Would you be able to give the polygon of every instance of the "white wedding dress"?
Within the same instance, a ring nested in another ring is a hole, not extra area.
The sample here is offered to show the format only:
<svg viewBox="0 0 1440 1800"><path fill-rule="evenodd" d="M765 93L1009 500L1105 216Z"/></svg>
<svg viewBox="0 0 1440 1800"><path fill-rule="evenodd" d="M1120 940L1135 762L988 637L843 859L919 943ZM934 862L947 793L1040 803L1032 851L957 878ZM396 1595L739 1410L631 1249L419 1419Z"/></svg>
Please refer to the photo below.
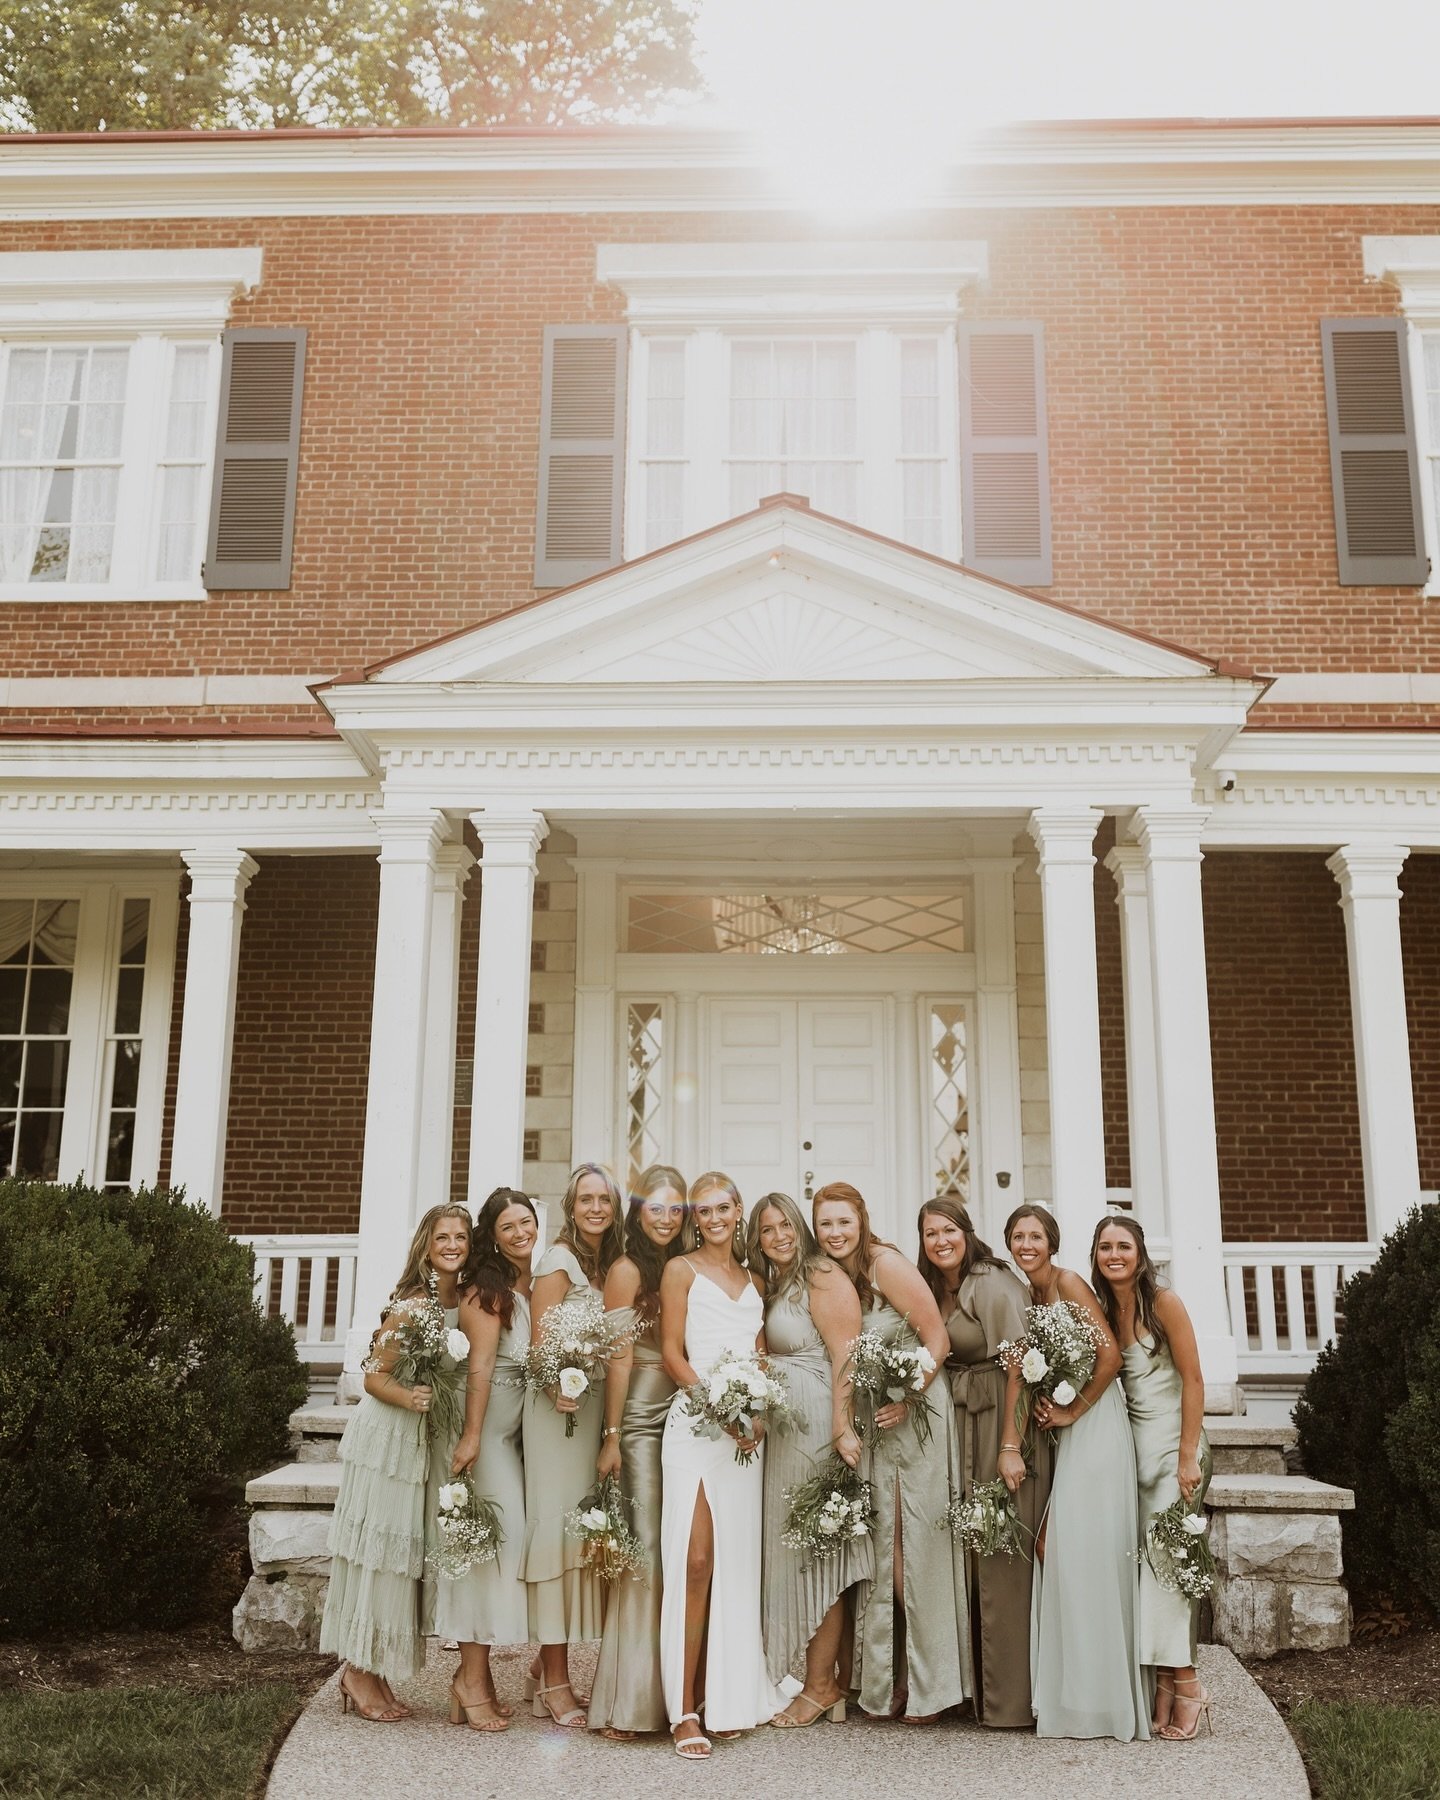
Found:
<svg viewBox="0 0 1440 1800"><path fill-rule="evenodd" d="M698 1437L676 1394L666 1422L662 1448L663 1491L661 1533L662 1592L660 1626L661 1671L667 1711L673 1724L685 1710L683 1691L686 1564L697 1495L703 1486L713 1522L714 1563L703 1674L704 1726L710 1730L744 1730L769 1721L797 1688L793 1680L778 1688L768 1680L762 1644L760 1596L762 1544L763 1451L748 1468L736 1462L734 1440ZM764 1315L762 1299L750 1282L736 1300L697 1270L688 1296L686 1355L702 1380L725 1352L753 1356Z"/></svg>

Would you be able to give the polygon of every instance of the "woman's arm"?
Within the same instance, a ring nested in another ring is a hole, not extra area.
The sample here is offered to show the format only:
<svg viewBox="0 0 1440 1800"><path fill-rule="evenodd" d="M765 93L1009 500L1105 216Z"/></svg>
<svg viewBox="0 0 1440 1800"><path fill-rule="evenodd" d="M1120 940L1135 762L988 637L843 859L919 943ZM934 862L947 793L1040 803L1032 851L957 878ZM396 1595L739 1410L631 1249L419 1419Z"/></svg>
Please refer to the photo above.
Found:
<svg viewBox="0 0 1440 1800"><path fill-rule="evenodd" d="M1204 1379L1193 1325L1180 1297L1171 1290L1161 1290L1156 1301L1156 1311L1168 1337L1171 1354L1182 1383L1180 1446L1177 1461L1177 1480L1182 1497L1188 1505L1200 1484L1199 1443L1204 1411Z"/></svg>
<svg viewBox="0 0 1440 1800"><path fill-rule="evenodd" d="M399 1346L392 1340L386 1340L384 1335L390 1314L388 1309L382 1316L378 1349L375 1354L381 1366L378 1370L366 1373L364 1379L365 1391L382 1402L422 1414L428 1409L431 1396L430 1386L407 1387L393 1378L390 1372L399 1355Z"/></svg>
<svg viewBox="0 0 1440 1800"><path fill-rule="evenodd" d="M896 1250L882 1250L876 1262L874 1283L885 1299L908 1320L910 1327L933 1358L934 1368L925 1376L923 1393L936 1378L950 1350L949 1338L933 1295L917 1268ZM890 1429L900 1424L908 1414L905 1405L895 1402L876 1408L875 1419L878 1428Z"/></svg>
<svg viewBox="0 0 1440 1800"><path fill-rule="evenodd" d="M663 1367L680 1388L687 1389L695 1385L700 1378L686 1357L685 1342L689 1290L696 1277L683 1258L675 1257L666 1265L662 1278L660 1293L660 1336Z"/></svg>
<svg viewBox="0 0 1440 1800"><path fill-rule="evenodd" d="M596 1467L600 1478L619 1473L622 1459L620 1432L633 1364L633 1339L627 1336L624 1342L614 1350L608 1360L604 1399L604 1427ZM612 1266L605 1280L604 1302L607 1312L633 1307L639 1292L641 1273L629 1257L622 1257Z"/></svg>
<svg viewBox="0 0 1440 1800"><path fill-rule="evenodd" d="M829 1357L832 1373L832 1435L837 1452L850 1468L859 1466L861 1443L854 1426L849 1359L849 1348L862 1329L862 1314L853 1281L841 1270L833 1267L818 1269L811 1276L809 1294L811 1316Z"/></svg>
<svg viewBox="0 0 1440 1800"><path fill-rule="evenodd" d="M1020 1393L1021 1379L1018 1367L1010 1367L1007 1372L999 1451L997 1458L997 1473L1012 1494L1018 1491L1027 1474L1023 1453L1021 1433L1015 1422Z"/></svg>
<svg viewBox="0 0 1440 1800"><path fill-rule="evenodd" d="M483 1424L488 1405L500 1333L500 1318L481 1307L475 1292L462 1296L457 1323L469 1342L465 1412L463 1429L452 1458L450 1475L458 1476L473 1468L478 1456Z"/></svg>
<svg viewBox="0 0 1440 1800"><path fill-rule="evenodd" d="M1091 1407L1118 1375L1123 1359L1094 1294L1088 1283L1074 1271L1062 1268L1059 1272L1058 1292L1061 1298L1083 1308L1090 1316L1104 1340L1097 1351L1094 1371L1082 1390L1068 1406L1060 1406L1051 1401L1038 1401L1036 1409L1037 1422L1048 1428L1070 1426Z"/></svg>

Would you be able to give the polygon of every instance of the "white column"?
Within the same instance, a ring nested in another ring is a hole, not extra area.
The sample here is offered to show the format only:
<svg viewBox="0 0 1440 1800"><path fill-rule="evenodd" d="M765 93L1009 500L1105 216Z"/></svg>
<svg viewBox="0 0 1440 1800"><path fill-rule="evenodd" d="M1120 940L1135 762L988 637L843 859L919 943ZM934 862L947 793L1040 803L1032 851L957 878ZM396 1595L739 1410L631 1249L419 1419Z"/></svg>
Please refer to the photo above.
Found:
<svg viewBox="0 0 1440 1800"><path fill-rule="evenodd" d="M614 863L581 859L577 861L577 941L575 1001L575 1054L572 1114L572 1164L595 1160L619 1168L625 1163L625 1144L616 1140L618 1108L615 1087L618 1049L616 1023L615 958L618 939L616 870ZM680 1169L689 1179L693 1171L681 1162Z"/></svg>
<svg viewBox="0 0 1440 1800"><path fill-rule="evenodd" d="M246 890L259 865L240 849L195 849L181 853L190 877L190 916L170 1174L171 1186L183 1186L190 1200L218 1215L221 1209L241 929Z"/></svg>
<svg viewBox="0 0 1440 1800"><path fill-rule="evenodd" d="M400 1270L414 1227L422 1124L430 943L437 855L448 831L443 813L426 809L412 813L376 812L374 821L380 842L380 880L372 1022L353 1323L347 1340L346 1369L357 1370Z"/></svg>
<svg viewBox="0 0 1440 1800"><path fill-rule="evenodd" d="M1104 1210L1105 1176L1094 899L1094 837L1103 814L1096 808L1040 808L1030 816L1029 831L1038 848L1043 922L1053 1208L1062 1232L1062 1259L1071 1266L1083 1267L1095 1222Z"/></svg>
<svg viewBox="0 0 1440 1800"><path fill-rule="evenodd" d="M1155 1060L1148 887L1145 852L1136 844L1117 844L1107 855L1106 866L1114 876L1120 918L1131 1196L1134 1215L1148 1234L1165 1236L1168 1228L1163 1202Z"/></svg>
<svg viewBox="0 0 1440 1800"><path fill-rule="evenodd" d="M523 1143L533 902L537 852L549 829L541 813L526 809L514 811L485 810L471 815L482 844L479 966L476 1013L468 1197L472 1212L477 1212L496 1185L520 1186L523 1178Z"/></svg>
<svg viewBox="0 0 1440 1800"><path fill-rule="evenodd" d="M994 1244L1006 1218L1024 1199L1014 903L1015 858L1009 854L973 862L974 932L977 988L968 1074L972 1112L971 1206L977 1229Z"/></svg>
<svg viewBox="0 0 1440 1800"><path fill-rule="evenodd" d="M928 1104L928 1090L924 1085L927 1073L920 1064L921 1026L918 996L914 991L898 991L893 995L891 1029L895 1052L895 1115L900 1124L895 1149L898 1202L893 1222L895 1239L909 1251L915 1215L924 1202L933 1197L935 1178L930 1155L935 1121Z"/></svg>
<svg viewBox="0 0 1440 1800"><path fill-rule="evenodd" d="M1399 912L1401 893L1397 882L1409 848L1393 844L1356 842L1342 847L1326 863L1338 881L1345 924L1367 1214L1372 1242L1382 1239L1421 1201Z"/></svg>
<svg viewBox="0 0 1440 1800"><path fill-rule="evenodd" d="M699 1072L700 1062L697 996L692 992L684 991L675 994L673 1033L664 1053L673 1055L671 1088L673 1145L669 1149L669 1158L689 1182L703 1172L700 1166L699 1099Z"/></svg>
<svg viewBox="0 0 1440 1800"><path fill-rule="evenodd" d="M461 920L466 880L476 860L462 843L443 843L437 852L433 891L419 1151L415 1204L416 1219L431 1206L449 1200L452 1189L456 1048Z"/></svg>
<svg viewBox="0 0 1440 1800"><path fill-rule="evenodd" d="M1156 1111L1159 1127L1160 1170L1171 1245L1170 1277L1193 1320L1207 1386L1222 1410L1231 1410L1238 1367L1226 1296L1201 891L1201 833L1208 809L1141 807L1133 824L1144 853L1148 900Z"/></svg>

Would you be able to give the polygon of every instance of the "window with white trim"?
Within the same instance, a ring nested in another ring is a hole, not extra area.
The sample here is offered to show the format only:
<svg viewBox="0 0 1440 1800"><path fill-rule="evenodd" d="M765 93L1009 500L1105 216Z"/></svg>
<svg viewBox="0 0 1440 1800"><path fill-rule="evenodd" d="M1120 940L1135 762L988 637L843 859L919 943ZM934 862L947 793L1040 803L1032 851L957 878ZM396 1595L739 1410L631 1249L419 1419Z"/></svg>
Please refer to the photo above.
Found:
<svg viewBox="0 0 1440 1800"><path fill-rule="evenodd" d="M1427 545L1430 561L1430 576L1426 586L1426 593L1440 592L1440 326L1417 331L1419 357L1411 362L1415 374L1418 447L1421 459L1422 504L1427 532Z"/></svg>

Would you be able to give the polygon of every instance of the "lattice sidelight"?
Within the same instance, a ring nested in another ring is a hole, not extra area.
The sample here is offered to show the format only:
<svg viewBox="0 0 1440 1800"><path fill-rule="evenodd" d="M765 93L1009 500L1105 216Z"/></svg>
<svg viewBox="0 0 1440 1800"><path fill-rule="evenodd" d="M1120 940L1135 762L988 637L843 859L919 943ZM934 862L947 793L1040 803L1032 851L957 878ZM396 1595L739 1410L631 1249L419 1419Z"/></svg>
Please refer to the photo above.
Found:
<svg viewBox="0 0 1440 1800"><path fill-rule="evenodd" d="M967 1029L965 1008L962 1002L936 1001L930 1006L929 1135L934 1195L951 1195L968 1203L970 1188L970 1158L968 1105Z"/></svg>
<svg viewBox="0 0 1440 1800"><path fill-rule="evenodd" d="M813 955L959 952L965 949L964 900L960 894L788 893L646 893L629 896L626 947L630 952L771 955Z"/></svg>
<svg viewBox="0 0 1440 1800"><path fill-rule="evenodd" d="M626 1135L628 1179L631 1184L641 1171L652 1163L662 1160L663 1100L662 1072L663 1058L663 1009L659 1001L636 1001L627 1004L626 1111Z"/></svg>

